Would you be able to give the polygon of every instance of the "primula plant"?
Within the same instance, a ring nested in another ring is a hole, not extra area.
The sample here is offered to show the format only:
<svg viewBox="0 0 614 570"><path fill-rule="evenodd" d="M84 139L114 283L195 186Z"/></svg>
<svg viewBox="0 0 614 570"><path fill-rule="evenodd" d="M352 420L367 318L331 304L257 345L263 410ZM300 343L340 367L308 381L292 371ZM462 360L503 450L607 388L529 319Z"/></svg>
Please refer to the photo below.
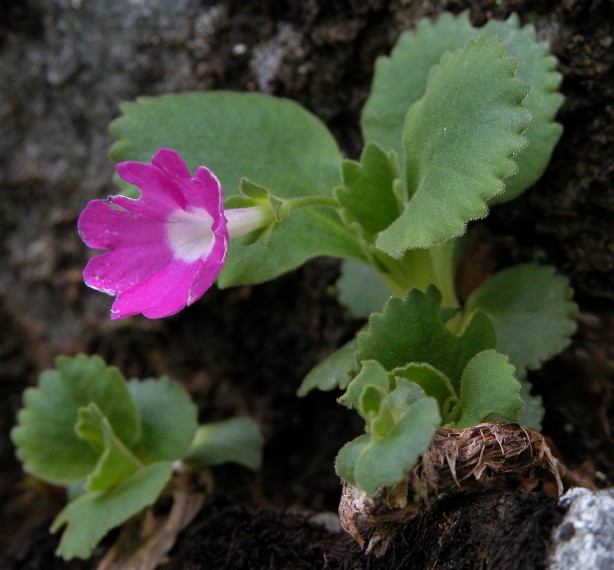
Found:
<svg viewBox="0 0 614 570"><path fill-rule="evenodd" d="M66 487L70 500L51 525L52 532L65 527L57 554L67 559L75 557L87 558L107 532L154 503L165 490L172 488L172 477L187 469L205 470L221 463L234 462L251 469L259 469L261 461L262 438L255 424L245 417L201 425L197 425L197 408L181 385L166 378L126 381L118 369L107 365L97 356L79 355L73 358L57 357L57 369L42 373L39 387L28 389L24 395L25 408L18 415L19 424L11 433L25 471L49 483Z"/></svg>
<svg viewBox="0 0 614 570"><path fill-rule="evenodd" d="M430 445L437 427L463 428L489 421L517 422L539 428L541 401L532 395L525 375L569 344L575 310L568 282L551 268L528 264L509 268L487 279L462 303L455 290L455 278L468 222L486 217L489 207L504 203L526 191L542 174L563 129L553 119L564 98L557 92L561 79L545 44L537 40L532 26L521 27L516 16L474 29L466 15L443 15L435 22L421 21L415 31L403 33L390 56L378 59L372 89L360 119L366 145L358 161L344 159L331 133L315 116L292 101L255 93L199 92L144 98L121 105L123 115L110 125L117 141L111 149L124 195L90 202L79 219L79 232L87 246L103 251L90 260L83 274L87 285L116 297L111 310L114 320L139 314L153 319L172 315L199 299L216 280L221 288L270 280L320 255L343 259L338 298L355 316L369 319L356 337L317 366L298 389L301 397L315 389L344 391L338 402L357 411L365 421L365 433L341 449L336 464L338 475L370 496L402 480ZM154 396L144 399L145 385L116 381L121 396L111 401L81 398L67 405L61 440L71 441L59 462L51 461L52 447L39 460L33 434L56 430L51 411L61 403L39 396L60 380L56 373L29 395L15 437L27 470L43 478L66 485L85 480L85 493L60 514L53 528L76 519L105 497L114 498L146 483L147 493L135 495L133 512L152 502L171 476L172 461L200 456L188 447L196 431L192 421L174 450L160 454L165 434L157 428L150 434L139 427L139 409L146 418L159 391L170 390L168 382L150 383ZM70 552L77 553L75 527L69 524ZM129 516L124 511L104 524L104 531ZM167 418L169 434L181 428ZM111 469L111 454L122 461ZM36 419L36 405L47 420ZM77 447L88 452L77 461Z"/></svg>

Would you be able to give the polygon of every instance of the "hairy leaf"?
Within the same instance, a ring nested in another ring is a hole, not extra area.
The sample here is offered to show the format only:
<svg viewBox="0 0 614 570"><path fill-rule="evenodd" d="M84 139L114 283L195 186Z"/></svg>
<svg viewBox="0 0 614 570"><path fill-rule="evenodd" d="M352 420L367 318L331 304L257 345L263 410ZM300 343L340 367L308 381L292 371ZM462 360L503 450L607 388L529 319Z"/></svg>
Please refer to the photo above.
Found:
<svg viewBox="0 0 614 570"><path fill-rule="evenodd" d="M203 164L212 170L221 182L228 196L239 195L240 179L245 177L271 190L282 199L311 195L331 195L333 187L338 184L341 158L336 142L323 124L313 115L294 102L257 93L218 92L197 92L138 98L135 102L121 104L122 116L111 123L110 129L117 141L111 149L111 157L118 162L126 160L148 161L160 147L170 147L180 152L192 170Z"/></svg>
<svg viewBox="0 0 614 570"><path fill-rule="evenodd" d="M67 505L54 520L51 530L55 532L66 525L56 554L67 560L77 557L88 558L99 541L113 528L123 523L131 517L155 502L171 477L172 471L172 463L164 462L150 465L140 470L122 484L106 491L92 491L82 495Z"/></svg>
<svg viewBox="0 0 614 570"><path fill-rule="evenodd" d="M303 397L313 390L318 389L324 391L330 391L338 388L345 389L352 378L351 373L358 368L358 364L356 358L356 353L358 349L358 342L356 337L339 349L324 359L315 367L310 371L303 381L298 391L298 396Z"/></svg>
<svg viewBox="0 0 614 570"><path fill-rule="evenodd" d="M439 63L430 74L424 96L412 106L406 117L403 134L409 202L403 214L376 238L376 246L394 257L401 257L407 249L428 248L464 233L468 221L487 215L487 201L504 190L503 179L517 170L513 156L528 143L521 134L529 125L532 115L519 104L528 93L529 85L514 76L517 60L503 56L506 47L497 39L483 36L468 42L467 46L454 52L446 52Z"/></svg>
<svg viewBox="0 0 614 570"><path fill-rule="evenodd" d="M362 410L367 421L368 429L374 436L383 437L388 434L395 424L391 409L386 400L386 393L372 386L368 386L363 393L361 399L360 410Z"/></svg>
<svg viewBox="0 0 614 570"><path fill-rule="evenodd" d="M357 460L369 444L371 439L369 435L364 434L345 444L338 453L335 460L335 471L340 478L352 485L356 486L355 471Z"/></svg>
<svg viewBox="0 0 614 570"><path fill-rule="evenodd" d="M430 446L436 427L440 421L437 402L432 398L425 397L411 405L404 417L385 437L362 436L346 445L340 452L336 461L336 472L347 481L358 486L370 495L374 495L380 487L392 485L402 480L406 473L413 467L420 456Z"/></svg>
<svg viewBox="0 0 614 570"><path fill-rule="evenodd" d="M532 89L523 104L535 118L525 134L530 144L517 155L518 172L505 179L505 192L490 199L490 203L499 203L513 198L535 182L542 173L560 136L562 129L553 119L564 98L556 91L561 81L561 75L555 71L556 61L548 52L548 44L538 41L533 26L520 27L518 16L513 14L506 21L490 20L483 28L474 28L469 22L468 11L456 16L444 12L435 22L424 19L419 22L415 31L403 33L389 57L382 57L377 60L371 93L363 110L361 121L364 140L378 142L384 149L393 150L402 157L402 131L407 110L424 95L430 69L438 63L444 53L464 46L468 40L481 34L498 35L508 47L507 55L519 58L518 77L528 82Z"/></svg>
<svg viewBox="0 0 614 570"><path fill-rule="evenodd" d="M386 370L390 371L414 362L426 363L438 369L449 378L454 388L458 392L462 373L470 359L477 353L496 346L496 335L490 319L483 313L476 313L459 336L455 335L446 328L440 317L441 295L435 287L429 287L425 294L415 288L402 300L393 296L387 303L382 313L372 315L369 321L368 330L358 335L358 350L355 356L358 362L371 359L379 362Z"/></svg>
<svg viewBox="0 0 614 570"><path fill-rule="evenodd" d="M160 147L176 149L186 160L191 170L203 165L211 169L220 180L227 196L239 194L240 179L245 177L281 198L294 198L308 196L332 196L332 189L340 183L341 155L332 135L317 118L294 102L257 93L196 92L138 99L134 102L121 104L123 115L111 124L110 129L117 141L111 150L111 157L117 161L133 160L147 162ZM294 211L270 236L270 248L263 247L260 243L244 244L235 241L231 245L227 262L219 278L222 287L243 283L255 283L270 279L298 266L310 258L321 255L364 258L356 236L344 226L335 210L329 207L311 207Z"/></svg>
<svg viewBox="0 0 614 570"><path fill-rule="evenodd" d="M540 432L542 428L542 421L545 411L542 398L541 396L531 394L531 384L526 380L520 380L521 387L520 392L520 396L523 401L524 405L518 416L518 423L524 426L530 427Z"/></svg>
<svg viewBox="0 0 614 570"><path fill-rule="evenodd" d="M428 76L431 68L437 64L446 51L461 48L475 33L466 14L457 17L445 11L435 22L425 19L420 20L415 31L406 31L399 38L389 57L384 56L377 58L371 92L362 112L361 125L364 138L367 142L374 141L386 150L394 150L399 158L404 156L402 141L403 124L409 108L424 95Z"/></svg>
<svg viewBox="0 0 614 570"><path fill-rule="evenodd" d="M395 382L396 386L388 396L387 402L395 423L400 422L413 404L419 400L423 399L426 395L423 389L417 383L401 378L397 378Z"/></svg>
<svg viewBox="0 0 614 570"><path fill-rule="evenodd" d="M94 470L87 477L85 489L89 491L94 491L107 489L123 482L136 473L143 466L138 460L116 435L108 420L102 413L95 403L79 409L79 418L75 430L79 437L91 444L95 451L100 452L99 458Z"/></svg>
<svg viewBox="0 0 614 570"><path fill-rule="evenodd" d="M487 350L478 354L471 359L463 373L460 393L462 414L455 427L460 429L481 423L491 415L495 415L509 421L517 421L519 412L523 406L523 402L520 396L520 383L516 380L513 367L506 356L493 350Z"/></svg>
<svg viewBox="0 0 614 570"><path fill-rule="evenodd" d="M198 428L191 446L184 460L187 463L203 466L213 466L229 462L239 464L253 470L258 470L262 462L262 451L264 440L256 424L250 418L233 418L228 420L202 425Z"/></svg>
<svg viewBox="0 0 614 570"><path fill-rule="evenodd" d="M338 399L339 403L349 408L355 409L365 417L364 410L362 411L361 398L367 387L375 388L387 395L392 388L392 381L387 371L375 360L367 360L362 363L360 371L354 379L348 384L346 392Z"/></svg>
<svg viewBox="0 0 614 570"><path fill-rule="evenodd" d="M26 471L40 478L55 484L69 484L82 480L94 469L99 455L89 443L78 436L75 429L78 419L79 409L92 403L96 404L121 442L129 447L140 437L140 430L137 412L122 375L117 368L106 365L100 357L80 354L73 358L60 356L56 360L57 370L43 371L38 388L27 389L24 394L24 408L18 413L18 425L11 431L11 437L17 448L17 455L23 463Z"/></svg>
<svg viewBox="0 0 614 570"><path fill-rule="evenodd" d="M240 239L231 241L227 260L218 279L218 284L221 288L248 283L259 283L271 279L299 266L315 256L328 256L366 260L365 256L356 236L342 224L335 210L329 207L319 206L294 210L268 237L267 246L259 241L254 243Z"/></svg>
<svg viewBox="0 0 614 570"><path fill-rule="evenodd" d="M418 385L427 395L435 398L440 406L440 410L445 422L444 406L450 397L456 395L449 378L430 364L413 362L403 367L397 368L392 371L392 375L396 378L407 380Z"/></svg>
<svg viewBox="0 0 614 570"><path fill-rule="evenodd" d="M341 277L337 280L336 285L339 302L348 309L355 318L367 317L372 313L381 310L392 293L380 275L373 270L369 265L355 260L344 260L341 265Z"/></svg>
<svg viewBox="0 0 614 570"><path fill-rule="evenodd" d="M377 144L369 143L365 148L362 154L360 163L347 160L343 162L342 170L343 176L343 185L335 190L335 194L341 205L341 215L347 226L352 227L355 223L360 229L361 236L369 243L373 243L376 235L390 225L401 213L399 201L399 191L398 186L401 176L394 154L386 154Z"/></svg>
<svg viewBox="0 0 614 570"><path fill-rule="evenodd" d="M484 33L496 34L508 48L507 54L519 59L520 63L517 73L518 77L528 82L532 88L522 104L533 115L533 120L524 134L530 143L514 157L518 167L518 171L505 179L505 191L491 200L492 204L502 203L516 197L537 181L544 171L563 130L562 126L554 121L554 117L564 101L564 97L558 92L563 76L556 71L557 58L549 54L549 47L547 43L538 41L533 25L521 27L517 14L513 14L505 21L491 20L480 30Z"/></svg>
<svg viewBox="0 0 614 570"><path fill-rule="evenodd" d="M555 274L554 268L527 264L504 270L490 278L473 293L467 301L465 312L469 316L473 310L480 309L486 312L491 318L497 334L497 350L509 356L512 363L522 376L527 369L538 369L542 362L561 351L569 344L571 335L576 331L576 325L573 319L578 307L570 300L573 293L566 278Z"/></svg>
<svg viewBox="0 0 614 570"><path fill-rule="evenodd" d="M197 427L197 409L190 396L182 386L166 377L160 379L132 380L128 383L128 388L136 404L142 427L142 436L135 444L134 450L138 457L147 464L162 461L174 461L183 457L191 442Z"/></svg>

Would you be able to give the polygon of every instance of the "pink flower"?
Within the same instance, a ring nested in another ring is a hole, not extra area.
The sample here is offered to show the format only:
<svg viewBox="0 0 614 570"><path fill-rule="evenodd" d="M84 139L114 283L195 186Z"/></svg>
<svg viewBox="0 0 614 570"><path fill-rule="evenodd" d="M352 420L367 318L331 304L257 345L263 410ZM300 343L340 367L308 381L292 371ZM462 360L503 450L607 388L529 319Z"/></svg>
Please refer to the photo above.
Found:
<svg viewBox="0 0 614 570"><path fill-rule="evenodd" d="M224 195L220 183L206 167L198 167L193 178L179 153L169 149L160 149L150 163L126 162L117 165L118 176L140 188L141 197L135 200L122 196L112 196L105 200L93 200L85 208L78 221L79 234L87 246L108 251L90 259L83 273L86 285L116 297L111 310L113 320L141 313L148 318L158 318L174 314L198 300L211 286L224 265L230 237L237 237L267 224L269 220L266 211L259 207L230 210L224 215Z"/></svg>

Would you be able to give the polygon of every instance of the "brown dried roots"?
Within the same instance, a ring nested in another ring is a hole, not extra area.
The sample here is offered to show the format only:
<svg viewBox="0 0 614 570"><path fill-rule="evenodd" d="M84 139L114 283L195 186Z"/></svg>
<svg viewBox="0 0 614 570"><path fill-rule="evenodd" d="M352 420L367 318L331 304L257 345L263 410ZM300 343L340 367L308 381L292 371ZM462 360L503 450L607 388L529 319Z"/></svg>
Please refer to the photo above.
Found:
<svg viewBox="0 0 614 570"><path fill-rule="evenodd" d="M507 489L525 492L539 490L555 497L563 491L556 460L541 434L531 429L514 424L498 423L487 423L460 430L438 428L430 446L404 480L392 486L381 488L375 496L370 497L360 489L345 483L339 509L342 527L367 551L380 555L385 552L399 527L413 518L443 495L493 489Z"/></svg>

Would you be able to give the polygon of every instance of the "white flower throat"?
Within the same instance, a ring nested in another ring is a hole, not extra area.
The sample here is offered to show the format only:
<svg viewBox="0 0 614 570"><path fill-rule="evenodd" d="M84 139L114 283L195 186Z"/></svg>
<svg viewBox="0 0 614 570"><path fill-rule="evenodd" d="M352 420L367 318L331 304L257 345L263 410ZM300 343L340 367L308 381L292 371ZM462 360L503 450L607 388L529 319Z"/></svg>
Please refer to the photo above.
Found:
<svg viewBox="0 0 614 570"><path fill-rule="evenodd" d="M176 210L170 215L165 224L167 238L175 258L190 263L207 258L213 247L215 238L212 228L214 221L210 214L203 208L191 208L187 210ZM236 238L267 225L271 216L265 209L258 207L243 208L226 210L223 214L227 220L228 233L230 238Z"/></svg>
<svg viewBox="0 0 614 570"><path fill-rule="evenodd" d="M168 218L165 225L168 242L174 253L174 257L191 264L199 259L206 259L214 245L214 234L212 230L213 219L204 208L191 208L187 210L176 210Z"/></svg>

